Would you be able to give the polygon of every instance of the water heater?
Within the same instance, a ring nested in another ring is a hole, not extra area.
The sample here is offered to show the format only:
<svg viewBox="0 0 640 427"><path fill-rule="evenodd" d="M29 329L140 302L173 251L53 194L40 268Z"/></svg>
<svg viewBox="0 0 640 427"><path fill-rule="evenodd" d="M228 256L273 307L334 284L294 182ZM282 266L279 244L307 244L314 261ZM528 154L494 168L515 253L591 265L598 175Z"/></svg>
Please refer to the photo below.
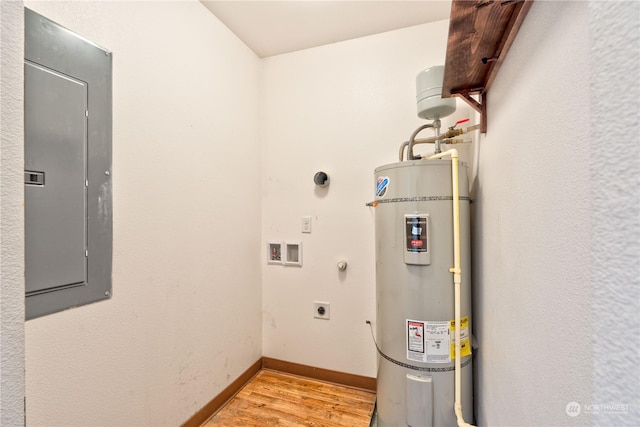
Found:
<svg viewBox="0 0 640 427"><path fill-rule="evenodd" d="M454 294L450 269L453 265L452 216L452 187L451 164L450 160L419 160L400 162L379 167L375 170L377 207L375 213L376 253L377 341L380 354L377 379L377 422L379 427L410 426L414 427L453 426L457 425L454 410ZM468 274L462 276L461 291L461 353L462 405L465 420L472 419L471 315L470 283ZM459 171L461 266L468 271L470 263L469 224L469 206L467 168L461 163Z"/></svg>
<svg viewBox="0 0 640 427"><path fill-rule="evenodd" d="M440 153L439 142L448 143L447 134L439 135L440 119L455 111L455 100L441 98L443 67L435 66L421 72L416 79L418 113L420 117L434 120L433 124L421 126L401 149L401 161L375 168L375 218L376 250L377 348L379 355L377 382L377 408L376 419L378 427L423 427L468 425L463 421L473 419L472 388L470 256L470 235L468 177L466 165L459 162L457 150L453 149ZM432 156L413 156L414 136L422 129L430 127L436 129L436 154ZM407 160L403 162L402 149L408 144ZM460 339L456 352L456 337Z"/></svg>

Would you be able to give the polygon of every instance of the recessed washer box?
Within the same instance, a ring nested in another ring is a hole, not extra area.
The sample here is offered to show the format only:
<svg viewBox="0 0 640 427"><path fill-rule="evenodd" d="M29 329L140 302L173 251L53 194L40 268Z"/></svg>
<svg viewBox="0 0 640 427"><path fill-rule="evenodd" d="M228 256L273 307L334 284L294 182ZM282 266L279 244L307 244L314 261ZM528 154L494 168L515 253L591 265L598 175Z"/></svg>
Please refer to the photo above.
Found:
<svg viewBox="0 0 640 427"><path fill-rule="evenodd" d="M284 263L285 265L294 266L302 266L302 241L286 241L284 251L285 256Z"/></svg>
<svg viewBox="0 0 640 427"><path fill-rule="evenodd" d="M283 242L279 241L267 241L267 264L272 264L283 265L283 258L282 254L283 246Z"/></svg>

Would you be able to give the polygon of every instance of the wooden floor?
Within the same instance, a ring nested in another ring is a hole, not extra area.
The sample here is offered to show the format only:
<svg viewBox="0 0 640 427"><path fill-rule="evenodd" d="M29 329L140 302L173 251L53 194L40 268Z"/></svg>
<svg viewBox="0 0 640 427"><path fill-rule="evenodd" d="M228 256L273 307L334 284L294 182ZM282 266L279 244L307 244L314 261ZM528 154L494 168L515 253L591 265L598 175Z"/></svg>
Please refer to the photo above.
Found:
<svg viewBox="0 0 640 427"><path fill-rule="evenodd" d="M247 427L282 426L347 427L368 427L374 406L375 394L370 392L358 390L263 369L225 406L202 426L205 427L238 426Z"/></svg>

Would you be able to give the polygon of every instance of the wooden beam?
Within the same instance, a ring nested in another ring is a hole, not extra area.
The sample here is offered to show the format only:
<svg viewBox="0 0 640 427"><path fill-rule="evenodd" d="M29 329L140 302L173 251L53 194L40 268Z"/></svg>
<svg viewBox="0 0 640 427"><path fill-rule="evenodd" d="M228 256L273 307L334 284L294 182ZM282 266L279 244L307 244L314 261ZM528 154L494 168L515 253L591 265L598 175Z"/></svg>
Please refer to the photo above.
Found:
<svg viewBox="0 0 640 427"><path fill-rule="evenodd" d="M498 54L498 58L493 66L485 84L485 92L487 92L491 86L506 56L527 14L533 3L533 0L516 1L516 6L511 17L504 34L497 49Z"/></svg>
<svg viewBox="0 0 640 427"><path fill-rule="evenodd" d="M480 132L486 134L487 130L487 119L486 96L486 92L477 93L480 98L479 102L470 95L475 92L467 91L462 91L454 94L454 96L457 96L461 98L465 101L480 114Z"/></svg>
<svg viewBox="0 0 640 427"><path fill-rule="evenodd" d="M534 0L453 0L451 11L442 96L444 97L459 96L481 114L481 133L487 133L487 115L486 96L532 4ZM470 97L479 93L480 101Z"/></svg>

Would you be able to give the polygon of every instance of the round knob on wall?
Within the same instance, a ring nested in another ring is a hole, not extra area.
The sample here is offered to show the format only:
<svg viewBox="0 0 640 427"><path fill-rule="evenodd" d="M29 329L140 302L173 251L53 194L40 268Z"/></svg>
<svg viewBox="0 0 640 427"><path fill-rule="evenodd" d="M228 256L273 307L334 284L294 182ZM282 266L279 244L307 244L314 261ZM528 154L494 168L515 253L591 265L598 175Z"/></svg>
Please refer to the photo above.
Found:
<svg viewBox="0 0 640 427"><path fill-rule="evenodd" d="M347 267L347 261L345 260L339 260L337 264L337 267L339 271L345 271Z"/></svg>
<svg viewBox="0 0 640 427"><path fill-rule="evenodd" d="M317 172L314 176L314 183L319 186L324 186L328 185L329 181L329 179L328 175L324 172L320 171L321 172Z"/></svg>

